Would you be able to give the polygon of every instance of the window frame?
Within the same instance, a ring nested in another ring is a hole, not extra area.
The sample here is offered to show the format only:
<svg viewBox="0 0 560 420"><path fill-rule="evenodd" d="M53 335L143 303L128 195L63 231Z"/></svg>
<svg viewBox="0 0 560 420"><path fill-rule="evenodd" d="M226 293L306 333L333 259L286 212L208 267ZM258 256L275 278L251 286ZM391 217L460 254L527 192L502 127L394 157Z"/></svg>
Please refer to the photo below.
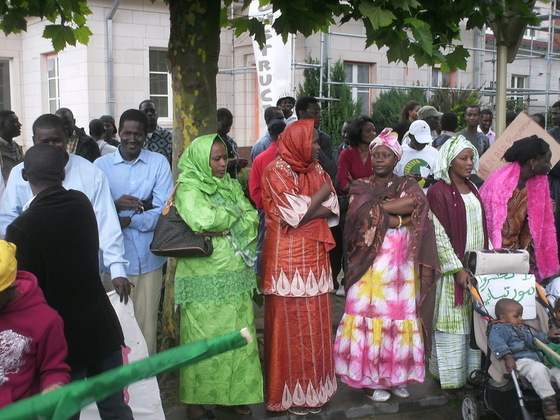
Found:
<svg viewBox="0 0 560 420"><path fill-rule="evenodd" d="M357 101L360 96L358 94L367 94L368 101L362 104L362 113L366 115L371 115L373 98L373 89L364 87L353 86L355 85L364 84L372 84L373 70L376 63L367 62L347 61L343 61L346 78L345 84L348 84L351 90L352 100ZM357 82L359 66L364 66L368 68L367 70L368 80L367 82ZM348 73L347 69L349 65L353 69L351 70L352 80L348 80Z"/></svg>
<svg viewBox="0 0 560 420"><path fill-rule="evenodd" d="M47 109L49 113L55 113L60 107L61 100L60 95L60 67L59 58L58 54L54 53L45 54L45 62L46 89ZM51 61L55 63L53 68L54 72L53 76L50 75L50 63ZM52 95L51 88L51 81L54 81L54 95ZM54 100L55 107L51 106L51 104Z"/></svg>
<svg viewBox="0 0 560 420"><path fill-rule="evenodd" d="M163 52L167 55L167 49L159 47L150 47L148 53L148 91L150 100L154 101L154 98L167 98L167 115L163 115L159 106L157 110L160 119L171 121L173 120L173 101L172 80L171 75L168 70L164 72L160 70L152 70L151 65L152 62L151 57L152 52ZM166 84L167 94L153 93L151 87L152 74L156 75L160 75L165 74L167 83ZM165 64L167 68L167 63L165 63ZM155 102L156 104L159 102Z"/></svg>
<svg viewBox="0 0 560 420"><path fill-rule="evenodd" d="M0 63L5 63L5 67L7 70L7 75L6 79L7 85L3 87L3 81L0 77L0 88L4 87L5 90L0 89L0 109L12 109L12 85L11 81L12 75L12 59L5 57L0 57Z"/></svg>

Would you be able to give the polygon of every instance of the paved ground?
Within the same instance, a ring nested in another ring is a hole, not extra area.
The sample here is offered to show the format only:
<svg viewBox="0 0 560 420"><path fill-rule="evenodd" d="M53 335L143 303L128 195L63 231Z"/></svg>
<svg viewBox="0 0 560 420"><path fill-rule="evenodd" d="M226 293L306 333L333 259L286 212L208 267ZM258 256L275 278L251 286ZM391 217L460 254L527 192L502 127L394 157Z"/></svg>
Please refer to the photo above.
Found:
<svg viewBox="0 0 560 420"><path fill-rule="evenodd" d="M424 384L413 384L408 388L411 395L409 399L400 399L394 396L386 403L375 403L370 400L360 391L349 387L339 382L338 390L329 403L324 406L322 413L303 417L292 415L286 412L280 413L274 413L266 411L263 404L252 405L253 416L238 416L210 407L219 420L264 419L286 420L291 419L344 420L348 419L359 420L406 420L410 419L419 420L428 420L441 419L450 420L461 419L460 399L449 401L449 396L443 393L436 382L428 376ZM172 374L160 382L166 416L167 420L186 420L185 406L177 400L177 374ZM344 309L344 298L331 295L333 304L333 328L335 331ZM256 308L256 319L257 335L262 338L263 324L263 314L261 309Z"/></svg>

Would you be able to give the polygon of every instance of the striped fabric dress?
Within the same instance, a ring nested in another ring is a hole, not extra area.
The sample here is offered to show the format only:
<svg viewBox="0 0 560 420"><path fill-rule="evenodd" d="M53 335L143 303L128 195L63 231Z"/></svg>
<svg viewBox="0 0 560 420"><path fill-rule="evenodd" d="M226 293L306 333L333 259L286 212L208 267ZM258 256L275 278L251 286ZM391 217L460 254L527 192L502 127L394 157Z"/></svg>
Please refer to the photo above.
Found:
<svg viewBox="0 0 560 420"><path fill-rule="evenodd" d="M464 303L459 306L454 306L454 278L453 274L464 267L454 251L449 238L439 220L434 215L433 219L435 226L437 248L443 275L436 287L436 304L434 316L434 337L429 367L430 373L441 381L441 389L450 389L462 387L473 370L480 368L481 355L479 350L470 349L470 335L472 311L471 301L469 293L464 293ZM484 236L481 222L482 218L481 204L474 194L470 193L461 195L465 205L467 228L466 249L484 249Z"/></svg>

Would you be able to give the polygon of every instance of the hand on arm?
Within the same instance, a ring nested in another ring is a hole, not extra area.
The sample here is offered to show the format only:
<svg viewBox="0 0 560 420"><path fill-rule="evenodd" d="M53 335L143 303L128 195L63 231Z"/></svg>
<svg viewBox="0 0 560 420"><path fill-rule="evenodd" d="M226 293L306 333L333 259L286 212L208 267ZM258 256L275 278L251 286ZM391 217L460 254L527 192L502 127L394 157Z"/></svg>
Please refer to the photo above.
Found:
<svg viewBox="0 0 560 420"><path fill-rule="evenodd" d="M237 164L238 168L241 169L242 169L248 166L248 161L247 159L239 158Z"/></svg>
<svg viewBox="0 0 560 420"><path fill-rule="evenodd" d="M227 165L227 169L230 170L237 166L238 160L237 158L229 158L228 161Z"/></svg>
<svg viewBox="0 0 560 420"><path fill-rule="evenodd" d="M413 197L407 196L384 202L382 204L383 209L392 215L409 215L413 212L414 208L414 201Z"/></svg>
<svg viewBox="0 0 560 420"><path fill-rule="evenodd" d="M409 225L411 222L411 217L409 216L404 216L396 215L398 216L390 215L389 218L389 227L392 228L399 228L403 226Z"/></svg>
<svg viewBox="0 0 560 420"><path fill-rule="evenodd" d="M122 195L119 199L115 200L115 205L118 211L128 210L141 212L144 210L142 200L136 197L129 195Z"/></svg>
<svg viewBox="0 0 560 420"><path fill-rule="evenodd" d="M121 229L122 229L130 225L131 219L131 217L129 216L123 217L119 216L119 221Z"/></svg>
<svg viewBox="0 0 560 420"><path fill-rule="evenodd" d="M321 205L329 196L331 193L331 187L330 183L325 182L321 186L317 192L311 197L311 202L309 206L308 210L298 225L302 225L306 223L311 220L319 218L325 218L331 215L333 213L328 209Z"/></svg>

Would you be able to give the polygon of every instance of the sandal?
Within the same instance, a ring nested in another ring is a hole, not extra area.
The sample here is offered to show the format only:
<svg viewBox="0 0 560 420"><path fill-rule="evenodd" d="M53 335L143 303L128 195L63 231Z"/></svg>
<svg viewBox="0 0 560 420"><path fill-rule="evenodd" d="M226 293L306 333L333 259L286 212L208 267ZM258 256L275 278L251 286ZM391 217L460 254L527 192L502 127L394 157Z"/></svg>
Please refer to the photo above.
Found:
<svg viewBox="0 0 560 420"><path fill-rule="evenodd" d="M310 411L308 407L290 407L288 410L288 412L298 416L304 416L310 413Z"/></svg>
<svg viewBox="0 0 560 420"><path fill-rule="evenodd" d="M317 414L321 413L322 409L322 406L318 406L320 407L308 407L309 413L312 414Z"/></svg>
<svg viewBox="0 0 560 420"><path fill-rule="evenodd" d="M368 396L372 401L377 402L385 402L389 400L391 396L391 395L388 391L380 389L375 389L372 395L368 395Z"/></svg>
<svg viewBox="0 0 560 420"><path fill-rule="evenodd" d="M193 420L212 420L216 419L215 415L214 414L211 410L204 410L203 414L200 415Z"/></svg>
<svg viewBox="0 0 560 420"><path fill-rule="evenodd" d="M392 394L398 397L403 398L409 398L410 395L407 389L405 388L396 388L390 390Z"/></svg>
<svg viewBox="0 0 560 420"><path fill-rule="evenodd" d="M237 415L250 415L253 413L248 405L216 405L217 408L221 410L233 413Z"/></svg>

